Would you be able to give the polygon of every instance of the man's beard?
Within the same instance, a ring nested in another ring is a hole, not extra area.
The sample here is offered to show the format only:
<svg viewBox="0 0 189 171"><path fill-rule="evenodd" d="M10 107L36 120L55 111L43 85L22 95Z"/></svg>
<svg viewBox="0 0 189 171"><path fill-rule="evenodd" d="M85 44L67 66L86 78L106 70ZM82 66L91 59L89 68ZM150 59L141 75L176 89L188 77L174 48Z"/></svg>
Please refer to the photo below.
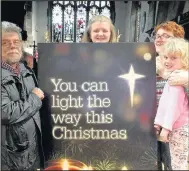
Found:
<svg viewBox="0 0 189 171"><path fill-rule="evenodd" d="M6 59L6 63L10 64L8 65L13 65L19 63L21 59L21 57L10 57Z"/></svg>

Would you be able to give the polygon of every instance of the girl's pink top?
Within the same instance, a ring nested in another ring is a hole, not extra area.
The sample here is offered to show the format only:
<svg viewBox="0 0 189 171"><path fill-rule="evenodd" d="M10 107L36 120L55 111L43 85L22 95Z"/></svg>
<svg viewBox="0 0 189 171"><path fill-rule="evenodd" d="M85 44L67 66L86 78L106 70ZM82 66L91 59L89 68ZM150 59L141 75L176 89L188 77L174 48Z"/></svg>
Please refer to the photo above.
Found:
<svg viewBox="0 0 189 171"><path fill-rule="evenodd" d="M171 86L167 83L166 83L161 97L159 102L159 106L157 110L157 113L155 119L154 124L160 125L162 127L167 129L171 131L174 129L180 128L180 127L184 125L189 124L189 107L187 94L185 92L184 87L180 86Z"/></svg>

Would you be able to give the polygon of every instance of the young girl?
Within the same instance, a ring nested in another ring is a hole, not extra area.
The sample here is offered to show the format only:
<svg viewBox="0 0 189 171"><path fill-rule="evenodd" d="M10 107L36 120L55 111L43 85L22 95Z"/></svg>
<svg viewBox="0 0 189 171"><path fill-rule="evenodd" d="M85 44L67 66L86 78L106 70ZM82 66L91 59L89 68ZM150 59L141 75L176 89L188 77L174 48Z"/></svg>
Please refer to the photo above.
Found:
<svg viewBox="0 0 189 171"><path fill-rule="evenodd" d="M98 15L93 17L92 18L89 22L87 28L86 26L86 31L85 31L81 42L85 42L102 43L106 43L111 42L109 43L117 42L117 37L116 33L115 28L112 22L108 17L102 15Z"/></svg>
<svg viewBox="0 0 189 171"><path fill-rule="evenodd" d="M166 83L160 100L159 105L155 119L154 124L158 131L162 127L160 134L160 140L164 142L169 142L171 158L171 164L173 170L188 170L188 162L187 164L189 149L189 109L188 98L183 86L171 86L167 83ZM179 69L188 70L189 66L189 43L183 39L179 38L170 38L165 44L161 53L160 54L163 60L163 66L166 71L172 72Z"/></svg>

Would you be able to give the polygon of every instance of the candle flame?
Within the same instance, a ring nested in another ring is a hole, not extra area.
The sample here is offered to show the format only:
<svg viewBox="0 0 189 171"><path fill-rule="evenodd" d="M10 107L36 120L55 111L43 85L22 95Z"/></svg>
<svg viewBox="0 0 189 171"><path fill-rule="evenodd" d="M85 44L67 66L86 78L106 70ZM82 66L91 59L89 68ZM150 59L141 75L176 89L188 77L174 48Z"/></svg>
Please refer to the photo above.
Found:
<svg viewBox="0 0 189 171"><path fill-rule="evenodd" d="M91 165L90 167L89 165L88 170L93 170Z"/></svg>
<svg viewBox="0 0 189 171"><path fill-rule="evenodd" d="M88 168L89 167L85 166L80 170L88 170Z"/></svg>
<svg viewBox="0 0 189 171"><path fill-rule="evenodd" d="M125 166L121 169L124 170L128 170L126 166Z"/></svg>
<svg viewBox="0 0 189 171"><path fill-rule="evenodd" d="M164 165L164 163L162 163L162 170L165 170Z"/></svg>
<svg viewBox="0 0 189 171"><path fill-rule="evenodd" d="M62 169L65 170L69 170L69 164L67 160L65 159L63 162Z"/></svg>
<svg viewBox="0 0 189 171"><path fill-rule="evenodd" d="M92 167L90 165L89 167L85 166L80 170L92 170Z"/></svg>

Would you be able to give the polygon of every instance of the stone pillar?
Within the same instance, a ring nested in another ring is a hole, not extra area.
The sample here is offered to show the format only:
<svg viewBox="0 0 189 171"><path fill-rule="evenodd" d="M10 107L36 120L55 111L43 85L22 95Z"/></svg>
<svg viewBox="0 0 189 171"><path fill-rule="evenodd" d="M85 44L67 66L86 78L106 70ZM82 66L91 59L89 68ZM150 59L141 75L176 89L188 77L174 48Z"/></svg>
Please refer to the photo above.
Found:
<svg viewBox="0 0 189 171"><path fill-rule="evenodd" d="M170 1L168 5L168 9L167 20L171 20L175 18L179 13L179 10L178 12L180 3L179 1Z"/></svg>
<svg viewBox="0 0 189 171"><path fill-rule="evenodd" d="M36 1L37 7L37 14L36 18L37 16L36 20L37 32L36 31L37 38L37 42L35 43L44 43L46 42L45 37L46 30L47 32L48 30L47 26L48 22L48 18L47 14L48 6L48 1Z"/></svg>
<svg viewBox="0 0 189 171"><path fill-rule="evenodd" d="M130 42L131 32L131 15L132 1L127 1L125 8L126 14L123 18L124 19L125 17L125 27L124 25L125 33L125 42Z"/></svg>
<svg viewBox="0 0 189 171"><path fill-rule="evenodd" d="M149 42L149 37L150 37L146 32L151 24L152 22L152 20L153 16L150 16L149 12L150 13L149 9L150 10L153 10L149 8L149 3L146 1L141 1L140 18L140 31L139 42L146 42L148 40Z"/></svg>
<svg viewBox="0 0 189 171"><path fill-rule="evenodd" d="M185 1L184 9L183 10L183 14L189 11L189 1Z"/></svg>
<svg viewBox="0 0 189 171"><path fill-rule="evenodd" d="M125 9L126 3L125 3L122 1L115 1L115 12L116 14L115 19L115 23L116 31L120 30L119 31L120 35L121 34L119 42L125 42L125 27L126 23L125 22L124 17L128 15L126 10Z"/></svg>
<svg viewBox="0 0 189 171"><path fill-rule="evenodd" d="M148 25L147 30L149 30L155 26L155 21L156 7L156 3L158 2L152 1L149 2L149 6L148 21Z"/></svg>
<svg viewBox="0 0 189 171"><path fill-rule="evenodd" d="M37 30L38 32L37 27L37 1L32 1L32 33L33 41L37 42Z"/></svg>
<svg viewBox="0 0 189 171"><path fill-rule="evenodd" d="M162 22L166 21L167 17L169 11L168 10L169 2L167 1L160 1L158 6L158 10L156 18L156 25L160 24Z"/></svg>
<svg viewBox="0 0 189 171"><path fill-rule="evenodd" d="M33 48L32 48L29 46L33 44L32 28L32 2L30 1L28 2L26 2L25 6L26 14L24 20L24 30L28 31L27 32L27 41L24 42L24 50L27 52L31 54L33 54Z"/></svg>
<svg viewBox="0 0 189 171"><path fill-rule="evenodd" d="M137 40L137 35L138 37L137 33L137 29L138 23L137 25L138 21L137 19L138 17L138 12L139 4L137 4L141 2L136 1L132 1L131 16L131 21L130 25L131 23L130 27L131 25L130 30L130 36L131 34L130 38L130 42L136 42Z"/></svg>

